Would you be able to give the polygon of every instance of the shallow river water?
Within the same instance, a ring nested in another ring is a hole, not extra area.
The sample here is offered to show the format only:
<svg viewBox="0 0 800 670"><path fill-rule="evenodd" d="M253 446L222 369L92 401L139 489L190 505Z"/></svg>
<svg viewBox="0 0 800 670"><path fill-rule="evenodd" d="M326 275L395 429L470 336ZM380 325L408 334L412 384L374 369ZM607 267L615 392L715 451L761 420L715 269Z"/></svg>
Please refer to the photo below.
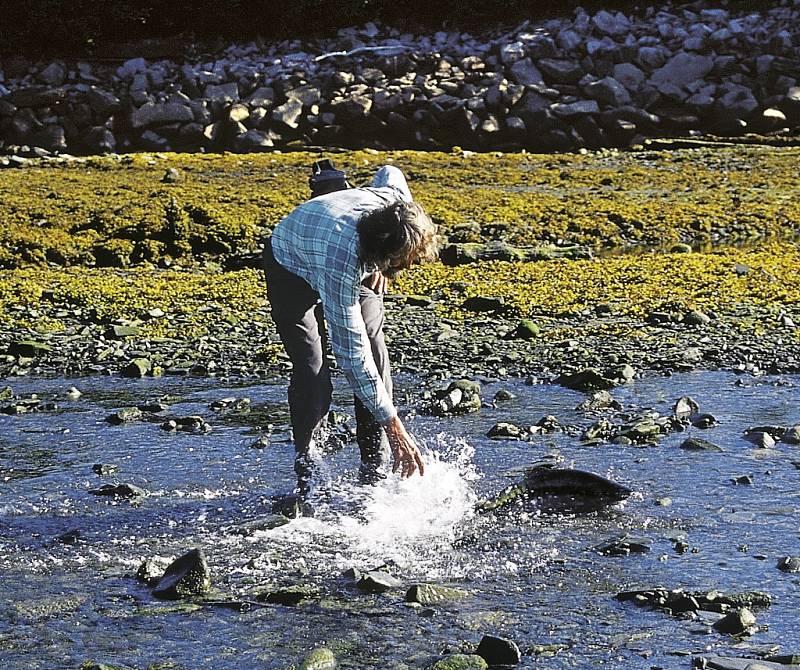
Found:
<svg viewBox="0 0 800 670"><path fill-rule="evenodd" d="M485 384L482 397L489 400L498 388L510 389L517 398L460 418L412 417L409 426L426 450L429 466L426 476L365 489L356 485L357 448L352 444L327 458L316 515L270 530L239 534L236 527L270 512L269 496L291 490L293 451L286 432L285 386L190 379L125 380L112 378L6 380L18 395L34 393L57 402L55 411L0 417L0 669L75 669L89 659L138 669L165 660L185 669L289 668L318 645L333 648L342 668L424 668L443 653L464 650L488 632L514 639L523 650L522 668L689 668L692 653L740 655L770 647L800 654L800 577L775 568L782 555L800 555L798 512L800 504L800 448L781 443L774 449L758 449L742 438L747 426L800 424L800 378L740 377L726 373L694 373L643 379L612 392L625 409L651 408L667 416L678 397L690 394L720 425L666 436L658 446L582 445L577 437L558 432L522 442L488 440L485 433L498 420L530 425L549 413L565 424L587 426L596 419L574 409L586 396L554 385L527 386L518 381ZM600 513L550 516L525 507L504 515L474 515L476 501L518 480L523 467L554 451L569 465L613 478L636 491L627 502ZM171 558L197 546L209 557L215 601L247 600L271 585L302 584L318 586L319 595L297 606L263 605L245 611L217 605L189 606L157 600L133 577L145 557ZM771 608L756 612L761 630L741 643L703 625L614 600L618 590L654 587L731 591L764 590L774 596ZM468 590L468 598L424 609L404 604L404 587L381 595L361 594L343 574L349 568L369 569L383 565L404 583L435 582ZM652 540L650 553L616 557L598 555L595 546L625 532ZM104 418L121 408L161 399L171 407L162 416L112 427ZM202 415L214 429L205 435L166 432L159 426L168 416ZM107 499L88 492L108 482L129 482L149 492L137 501ZM723 446L724 453L686 452L678 446L690 434ZM250 411L212 411L210 403L230 396L250 398ZM96 475L91 466L101 463L119 466L114 475ZM251 446L273 424L266 449ZM73 383L84 395L72 401L64 394ZM398 397L417 382L400 378ZM752 485L732 484L740 475L751 475ZM55 538L78 530L69 544ZM685 539L688 551L676 551L677 539Z"/></svg>

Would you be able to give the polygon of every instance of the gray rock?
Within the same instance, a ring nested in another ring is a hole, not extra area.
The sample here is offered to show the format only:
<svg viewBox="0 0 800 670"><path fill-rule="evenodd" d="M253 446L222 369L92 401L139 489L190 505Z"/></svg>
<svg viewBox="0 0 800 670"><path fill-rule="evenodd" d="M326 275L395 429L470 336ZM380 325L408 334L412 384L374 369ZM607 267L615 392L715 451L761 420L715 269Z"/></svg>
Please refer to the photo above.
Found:
<svg viewBox="0 0 800 670"><path fill-rule="evenodd" d="M689 437L681 443L680 448L689 451L723 452L724 450L717 445L702 439L693 437Z"/></svg>
<svg viewBox="0 0 800 670"><path fill-rule="evenodd" d="M800 425L795 425L788 429L785 433L781 439L781 441L787 444L796 445L800 445Z"/></svg>
<svg viewBox="0 0 800 670"><path fill-rule="evenodd" d="M273 89L269 87L260 87L253 91L247 99L247 103L252 107L260 107L269 108L273 105L275 98L275 93Z"/></svg>
<svg viewBox="0 0 800 670"><path fill-rule="evenodd" d="M148 558L143 561L137 570L136 577L137 581L142 582L153 588L163 576L169 565L169 561L159 558Z"/></svg>
<svg viewBox="0 0 800 670"><path fill-rule="evenodd" d="M99 118L105 119L120 110L122 106L119 98L108 90L92 85L86 95L86 99L92 110Z"/></svg>
<svg viewBox="0 0 800 670"><path fill-rule="evenodd" d="M360 590L370 593L382 593L402 586L402 582L386 572L375 570L364 573L357 581L356 585Z"/></svg>
<svg viewBox="0 0 800 670"><path fill-rule="evenodd" d="M508 439L517 440L522 439L526 431L513 423L505 422L499 422L494 424L487 433L487 437L491 439Z"/></svg>
<svg viewBox="0 0 800 670"><path fill-rule="evenodd" d="M631 102L631 97L624 85L612 77L606 77L597 81L587 84L583 89L586 94L591 98L601 103L618 107L626 105Z"/></svg>
<svg viewBox="0 0 800 670"><path fill-rule="evenodd" d="M548 79L550 81L559 84L577 84L584 75L584 71L580 65L574 61L562 59L541 59L538 63L540 69Z"/></svg>
<svg viewBox="0 0 800 670"><path fill-rule="evenodd" d="M138 407L130 407L121 409L114 413L106 417L106 422L110 423L114 425L118 425L135 422L141 420L143 417L143 413Z"/></svg>
<svg viewBox="0 0 800 670"><path fill-rule="evenodd" d="M96 154L114 153L117 145L115 136L109 129L104 126L97 126L89 129L82 139L82 143L84 147L89 153Z"/></svg>
<svg viewBox="0 0 800 670"><path fill-rule="evenodd" d="M800 670L800 663L796 663L772 662L768 660L757 660L752 658L726 657L714 655L697 657L699 662L705 663L703 666L709 670Z"/></svg>
<svg viewBox="0 0 800 670"><path fill-rule="evenodd" d="M232 82L220 85L210 84L205 88L203 97L218 103L225 104L236 102L240 100L238 85L236 82Z"/></svg>
<svg viewBox="0 0 800 670"><path fill-rule="evenodd" d="M607 390L601 390L595 392L586 400L579 404L575 409L579 411L596 411L606 409L620 410L621 406L612 396Z"/></svg>
<svg viewBox="0 0 800 670"><path fill-rule="evenodd" d="M654 71L649 80L654 85L671 84L678 87L684 87L691 83L703 78L710 73L714 66L713 57L680 51L675 55L662 67Z"/></svg>
<svg viewBox="0 0 800 670"><path fill-rule="evenodd" d="M131 115L131 125L136 129L144 128L157 125L176 123L185 123L192 122L194 118L193 112L189 106L181 104L169 103L157 103L149 102L136 109Z"/></svg>
<svg viewBox="0 0 800 670"><path fill-rule="evenodd" d="M145 358L136 358L120 371L120 376L131 378L141 378L152 372L152 364L150 360Z"/></svg>
<svg viewBox="0 0 800 670"><path fill-rule="evenodd" d="M489 635L484 635L476 650L476 654L484 658L490 666L496 665L500 666L517 665L521 660L521 653L516 643L512 640Z"/></svg>
<svg viewBox="0 0 800 670"><path fill-rule="evenodd" d="M639 554L650 553L652 546L652 540L648 538L638 538L626 534L621 536L610 539L593 548L598 554L609 556L627 556L631 554Z"/></svg>
<svg viewBox="0 0 800 670"><path fill-rule="evenodd" d="M613 78L625 87L629 92L636 92L640 90L646 78L644 73L632 63L621 63L615 65L613 69Z"/></svg>
<svg viewBox="0 0 800 670"><path fill-rule="evenodd" d="M629 20L625 15L620 12L613 13L603 10L592 17L592 23L600 33L612 36L624 35L630 31L631 25Z"/></svg>
<svg viewBox="0 0 800 670"><path fill-rule="evenodd" d="M718 115L722 117L733 117L741 119L748 119L759 107L759 103L756 99L751 90L743 86L731 85L728 89L715 103L715 110Z"/></svg>
<svg viewBox="0 0 800 670"><path fill-rule="evenodd" d="M666 63L669 56L669 51L662 47L643 46L639 50L636 59L637 64L646 70L652 71L662 67Z"/></svg>
<svg viewBox="0 0 800 670"><path fill-rule="evenodd" d="M526 54L525 46L521 42L517 41L500 46L500 55L501 61L505 66L510 66L525 58Z"/></svg>
<svg viewBox="0 0 800 670"><path fill-rule="evenodd" d="M201 549L195 548L184 554L170 564L153 590L153 594L156 598L170 600L180 599L207 593L211 586L210 572L205 555Z"/></svg>
<svg viewBox="0 0 800 670"><path fill-rule="evenodd" d="M757 627L757 621L755 616L748 608L744 607L736 611L728 614L713 625L714 629L721 633L737 636L753 634Z"/></svg>
<svg viewBox="0 0 800 670"><path fill-rule="evenodd" d="M53 86L60 86L65 82L67 71L63 63L55 61L39 72L38 79L44 83Z"/></svg>
<svg viewBox="0 0 800 670"><path fill-rule="evenodd" d="M317 598L320 594L320 588L314 585L309 585L300 584L281 587L277 586L260 592L256 595L256 600L272 604L277 604L287 606L295 606L307 600Z"/></svg>
<svg viewBox="0 0 800 670"><path fill-rule="evenodd" d="M692 310L684 315L683 322L687 325L692 325L701 326L706 325L711 322L711 318L706 314L698 310Z"/></svg>
<svg viewBox="0 0 800 670"><path fill-rule="evenodd" d="M530 58L525 58L514 63L510 69L510 75L512 80L516 83L523 86L543 83L543 79L542 74L539 69L535 66Z"/></svg>
<svg viewBox="0 0 800 670"><path fill-rule="evenodd" d="M785 556L779 560L776 567L781 571L788 573L800 573L800 556Z"/></svg>
<svg viewBox="0 0 800 670"><path fill-rule="evenodd" d="M27 87L14 90L7 96L6 101L19 108L31 107L29 108L51 107L66 100L66 91L62 88L43 87L39 86Z"/></svg>
<svg viewBox="0 0 800 670"><path fill-rule="evenodd" d="M551 105L551 110L556 116L567 119L571 119L577 117L599 113L600 111L597 101L593 100L581 100L571 103L556 103Z"/></svg>
<svg viewBox="0 0 800 670"><path fill-rule="evenodd" d="M244 153L268 151L274 148L275 145L272 133L251 129L235 138L234 145L234 149L239 152Z"/></svg>
<svg viewBox="0 0 800 670"><path fill-rule="evenodd" d="M569 52L577 50L584 42L584 38L574 30L567 29L559 32L557 39L558 44L562 50Z"/></svg>
<svg viewBox="0 0 800 670"><path fill-rule="evenodd" d="M407 602L413 602L425 605L429 605L463 599L469 595L466 591L460 589L425 583L412 585L408 590L405 597Z"/></svg>
<svg viewBox="0 0 800 670"><path fill-rule="evenodd" d="M771 449L775 447L776 443L775 439L768 432L755 430L746 433L745 438L747 441L759 448Z"/></svg>
<svg viewBox="0 0 800 670"><path fill-rule="evenodd" d="M336 114L337 120L340 119L345 122L356 121L362 120L368 116L372 107L372 99L363 95L352 95L345 98L339 98L331 102L330 106L331 110Z"/></svg>
<svg viewBox="0 0 800 670"><path fill-rule="evenodd" d="M677 400L673 407L673 414L678 418L684 418L696 413L699 412L699 405L691 396L683 396Z"/></svg>
<svg viewBox="0 0 800 670"><path fill-rule="evenodd" d="M303 108L303 104L300 100L292 98L283 104L275 108L272 113L272 117L273 121L280 123L292 129L296 129L299 125L299 120L302 114Z"/></svg>

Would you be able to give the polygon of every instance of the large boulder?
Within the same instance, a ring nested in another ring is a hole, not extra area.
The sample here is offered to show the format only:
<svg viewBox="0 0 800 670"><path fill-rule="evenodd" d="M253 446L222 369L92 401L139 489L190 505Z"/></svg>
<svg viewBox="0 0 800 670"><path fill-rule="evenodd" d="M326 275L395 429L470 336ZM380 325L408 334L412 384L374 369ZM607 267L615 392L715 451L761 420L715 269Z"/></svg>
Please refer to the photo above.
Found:
<svg viewBox="0 0 800 670"><path fill-rule="evenodd" d="M187 105L172 103L157 103L149 102L136 109L131 115L131 126L136 129L146 128L152 126L176 123L188 123L194 121L194 115L191 108Z"/></svg>
<svg viewBox="0 0 800 670"><path fill-rule="evenodd" d="M703 78L711 72L714 67L714 59L709 56L681 51L675 55L664 65L653 72L649 82L657 87L664 85L673 85L677 87L685 87L689 84Z"/></svg>
<svg viewBox="0 0 800 670"><path fill-rule="evenodd" d="M631 97L624 85L612 77L606 77L597 81L587 84L583 89L587 96L603 104L610 105L616 107L627 105L631 102Z"/></svg>
<svg viewBox="0 0 800 670"><path fill-rule="evenodd" d="M207 593L210 589L211 584L210 573L206 558L202 550L197 548L191 550L178 558L169 566L153 591L153 595L157 598L169 600L174 600Z"/></svg>

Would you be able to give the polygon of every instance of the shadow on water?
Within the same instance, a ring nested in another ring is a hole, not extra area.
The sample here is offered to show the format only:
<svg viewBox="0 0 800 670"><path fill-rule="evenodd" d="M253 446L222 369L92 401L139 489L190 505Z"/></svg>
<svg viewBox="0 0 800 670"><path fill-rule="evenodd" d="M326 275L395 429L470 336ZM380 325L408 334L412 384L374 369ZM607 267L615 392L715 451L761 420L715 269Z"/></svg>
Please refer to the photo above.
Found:
<svg viewBox="0 0 800 670"><path fill-rule="evenodd" d="M796 579L775 569L779 556L797 553L797 446L757 449L742 436L749 425L800 423L800 379L741 379L719 372L645 378L615 391L619 422L647 411L669 416L676 398L688 394L720 421L717 427L667 435L658 446L582 443L570 429L517 441L490 441L485 433L497 420L532 426L543 415L556 415L563 426L586 427L600 416L575 410L583 395L558 387L503 383L517 398L470 416L448 419L416 417L409 425L427 452L428 474L402 482L392 475L376 487L356 484L357 450L353 444L327 455L314 497L316 515L276 527L258 522L269 516L271 496L292 490L293 449L287 440L283 385L231 386L212 380L83 380L82 399L64 400L67 380L13 380L14 391L56 398L62 412L0 417L0 571L0 655L4 667L21 670L79 666L88 658L143 668L157 661L174 661L179 667L286 668L320 643L335 649L342 668L426 667L445 650L467 650L489 631L512 637L526 652L520 667L570 668L597 665L620 669L640 666L689 667L678 655L711 648L736 654L732 641L702 625L615 601L617 591L661 585L672 588L770 591L775 604L757 617L770 628L753 636L753 644L798 648ZM562 465L597 473L634 490L630 498L601 511L557 510L530 499L501 513L476 514L476 502L520 480L527 466L549 455L562 460ZM212 601L230 606L161 602L133 577L143 558L171 558L197 546L207 554L213 579ZM110 411L170 395L170 415L201 415L213 428L208 434L166 432L154 420L113 427L104 420ZM405 587L424 581L466 590L465 598L424 608L404 605ZM382 594L362 594L343 573L381 568L398 578L403 586ZM300 586L312 594L297 606L265 605L238 607L265 590ZM88 491L115 481L135 484L147 493L131 500L97 497ZM619 537L640 538L650 551L628 555L601 555L597 548ZM723 452L698 454L678 448L688 435L713 441ZM271 423L277 428L265 445L254 450L253 433ZM246 395L250 411L219 409ZM751 486L731 483L742 474L751 477ZM485 386L484 397L491 397L501 384ZM541 656L545 648L561 650L556 656ZM95 464L114 466L98 475ZM350 394L337 387L340 403Z"/></svg>

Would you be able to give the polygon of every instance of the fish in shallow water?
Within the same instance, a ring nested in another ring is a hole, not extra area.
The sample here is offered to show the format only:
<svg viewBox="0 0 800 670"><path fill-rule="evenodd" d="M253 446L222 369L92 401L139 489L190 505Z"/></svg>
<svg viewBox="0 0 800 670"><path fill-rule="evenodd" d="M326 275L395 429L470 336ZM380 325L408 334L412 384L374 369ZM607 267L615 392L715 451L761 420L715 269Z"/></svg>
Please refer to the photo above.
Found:
<svg viewBox="0 0 800 670"><path fill-rule="evenodd" d="M491 512L501 510L516 502L526 502L543 511L572 512L585 512L598 510L625 499L631 495L632 490L616 482L591 472L566 468L534 467L527 470L522 482L506 488L490 499L477 504L477 512Z"/></svg>

